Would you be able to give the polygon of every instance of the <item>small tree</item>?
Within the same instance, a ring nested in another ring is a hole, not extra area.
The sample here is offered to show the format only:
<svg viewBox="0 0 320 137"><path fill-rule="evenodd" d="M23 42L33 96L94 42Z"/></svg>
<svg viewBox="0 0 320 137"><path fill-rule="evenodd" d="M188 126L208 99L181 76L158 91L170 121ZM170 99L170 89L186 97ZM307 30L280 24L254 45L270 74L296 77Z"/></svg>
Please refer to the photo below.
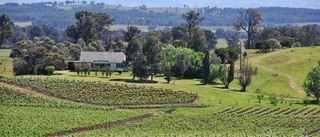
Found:
<svg viewBox="0 0 320 137"><path fill-rule="evenodd" d="M14 26L14 24L10 19L9 17L4 14L3 13L0 17L0 31L1 29L0 38L0 47L1 47L3 43L6 38L10 38L10 37L14 36L14 33L12 29L10 28Z"/></svg>
<svg viewBox="0 0 320 137"><path fill-rule="evenodd" d="M165 78L167 81L167 83L170 83L171 79L171 72L170 68L167 68L165 74Z"/></svg>
<svg viewBox="0 0 320 137"><path fill-rule="evenodd" d="M307 94L307 96L311 97L315 97L317 102L319 102L320 105L319 99L320 97L320 66L317 66L312 68L311 69L308 73L306 79L304 81L303 87L305 91Z"/></svg>
<svg viewBox="0 0 320 137"><path fill-rule="evenodd" d="M123 71L122 69L117 69L118 74L120 75L124 72Z"/></svg>
<svg viewBox="0 0 320 137"><path fill-rule="evenodd" d="M227 83L226 87L227 89L229 85L234 79L234 62L232 61L231 60L230 65L228 71L227 81L228 85Z"/></svg>
<svg viewBox="0 0 320 137"><path fill-rule="evenodd" d="M209 83L210 75L210 64L209 55L209 51L206 51L205 56L203 60L203 80L204 84L208 84Z"/></svg>
<svg viewBox="0 0 320 137"><path fill-rule="evenodd" d="M228 75L227 71L228 72L227 68L224 64L224 66L221 66L219 70L219 78L222 83L225 87L226 88L228 88L229 84L227 80Z"/></svg>
<svg viewBox="0 0 320 137"><path fill-rule="evenodd" d="M113 71L108 65L105 69L107 70L105 70L106 72L106 76L111 77L111 76L113 72Z"/></svg>
<svg viewBox="0 0 320 137"><path fill-rule="evenodd" d="M86 76L90 69L90 67L87 63L83 63L81 66L83 73L84 71L85 76Z"/></svg>
<svg viewBox="0 0 320 137"><path fill-rule="evenodd" d="M219 78L219 65L211 64L210 67L210 75L208 83L209 82L210 83Z"/></svg>
<svg viewBox="0 0 320 137"><path fill-rule="evenodd" d="M105 69L107 68L103 67L105 68L101 68L101 72L103 78L105 74Z"/></svg>
<svg viewBox="0 0 320 137"><path fill-rule="evenodd" d="M95 75L96 77L100 68L97 66L94 67Z"/></svg>
<svg viewBox="0 0 320 137"><path fill-rule="evenodd" d="M187 71L190 65L190 61L188 55L185 53L179 53L181 54L177 54L176 57L176 65L180 68L181 74L182 79L184 76L184 72Z"/></svg>
<svg viewBox="0 0 320 137"><path fill-rule="evenodd" d="M241 91L246 91L246 87L251 84L252 79L252 75L254 74L253 68L252 68L251 64L245 63L245 61L243 66L242 64L243 68L240 71L239 83L242 88Z"/></svg>
<svg viewBox="0 0 320 137"><path fill-rule="evenodd" d="M55 69L55 67L53 66L46 66L45 69L46 74L48 75L52 75Z"/></svg>
<svg viewBox="0 0 320 137"><path fill-rule="evenodd" d="M79 76L81 69L81 64L79 63L75 63L74 66L76 73L77 71L78 76Z"/></svg>
<svg viewBox="0 0 320 137"><path fill-rule="evenodd" d="M278 102L278 100L275 95L273 95L269 97L270 103L276 106Z"/></svg>
<svg viewBox="0 0 320 137"><path fill-rule="evenodd" d="M261 102L261 101L264 97L264 95L262 94L258 94L257 97L260 104Z"/></svg>

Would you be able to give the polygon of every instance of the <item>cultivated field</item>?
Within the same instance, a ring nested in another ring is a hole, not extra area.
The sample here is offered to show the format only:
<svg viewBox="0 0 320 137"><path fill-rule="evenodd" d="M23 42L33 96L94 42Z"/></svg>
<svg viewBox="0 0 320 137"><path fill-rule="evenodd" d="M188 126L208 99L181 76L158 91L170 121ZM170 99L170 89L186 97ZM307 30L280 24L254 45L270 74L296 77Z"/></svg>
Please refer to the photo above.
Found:
<svg viewBox="0 0 320 137"><path fill-rule="evenodd" d="M54 75L48 76L12 76L12 61L8 57L11 50L0 50L1 69L1 75L7 77L0 80L0 136L35 136L58 135L81 136L304 136L308 135L319 136L320 109L318 105L307 105L302 102L307 97L302 88L302 83L309 69L313 66L317 65L320 58L320 47L304 47L306 48L283 49L265 54L257 54L252 50L248 50L248 59L254 67L258 67L258 75L253 77L253 81L246 92L240 92L240 87L237 80L232 82L229 89L223 89L221 84L211 85L202 85L200 79L178 79L168 84L162 75L154 77L155 83L138 83L132 80L131 72L125 72L121 74L113 73L111 77L102 77L100 73L96 76L92 73L88 76L78 76L76 72L62 71L56 71ZM258 102L256 90L259 89L265 95L261 102ZM269 100L270 96L275 96L278 101L277 105L271 104Z"/></svg>

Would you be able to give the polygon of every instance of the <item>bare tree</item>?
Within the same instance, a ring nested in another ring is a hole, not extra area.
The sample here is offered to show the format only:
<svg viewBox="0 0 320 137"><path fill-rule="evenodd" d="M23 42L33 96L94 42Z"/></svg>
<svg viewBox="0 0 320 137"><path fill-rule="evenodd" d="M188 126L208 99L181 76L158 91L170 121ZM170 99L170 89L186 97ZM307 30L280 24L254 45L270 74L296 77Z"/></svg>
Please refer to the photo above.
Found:
<svg viewBox="0 0 320 137"><path fill-rule="evenodd" d="M251 41L253 34L257 33L257 32L259 28L260 23L262 19L262 13L261 13L256 9L249 8L249 9L241 11L240 12L240 16L236 19L238 20L234 23L234 27L238 30L243 30L247 33L248 37L247 41L246 48L250 48L251 42Z"/></svg>

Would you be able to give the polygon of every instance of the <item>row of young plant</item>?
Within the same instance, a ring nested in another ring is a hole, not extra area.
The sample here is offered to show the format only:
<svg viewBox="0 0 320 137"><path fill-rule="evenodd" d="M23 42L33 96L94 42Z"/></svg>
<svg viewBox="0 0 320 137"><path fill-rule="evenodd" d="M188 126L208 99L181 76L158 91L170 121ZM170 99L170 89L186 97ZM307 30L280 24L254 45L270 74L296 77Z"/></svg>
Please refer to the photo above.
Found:
<svg viewBox="0 0 320 137"><path fill-rule="evenodd" d="M208 104L161 104L157 105L136 105L138 106L126 105L119 106L116 108L123 109L148 109L165 108L183 108L181 107L186 108L203 108L210 107L210 105Z"/></svg>
<svg viewBox="0 0 320 137"><path fill-rule="evenodd" d="M304 136L310 133L319 129L320 121L320 117L303 117L273 116L260 116L254 115L238 117L237 116L222 114L200 114L196 115L178 114L172 114L170 115L160 115L156 118L150 120L115 128L78 134L75 136L99 136L103 135L108 136Z"/></svg>
<svg viewBox="0 0 320 137"><path fill-rule="evenodd" d="M98 72L101 72L102 77L104 76L108 77L112 77L111 76L113 72L113 70L108 66L101 68L100 68L97 66L96 65L93 69L86 63L75 63L74 66L75 70L77 74L78 75L82 75L84 74L86 76L90 76L90 73L93 72L94 72L95 76L98 76ZM121 74L123 71L122 69L118 69L117 71L121 76Z"/></svg>
<svg viewBox="0 0 320 137"><path fill-rule="evenodd" d="M79 104L74 103L70 102L62 101L58 101L50 100L39 97L28 95L17 90L4 86L0 86L0 105L7 106L19 106L38 107L56 108L60 108L79 109L98 110L114 110L114 108L110 108L99 106L94 106Z"/></svg>
<svg viewBox="0 0 320 137"><path fill-rule="evenodd" d="M313 116L320 116L320 109L314 108L282 108L284 109L278 108L254 108L250 107L246 108L241 108L228 108L218 113L221 114L225 114L238 116L251 115L265 116L266 115L276 116L280 115L285 116L300 116L306 117Z"/></svg>
<svg viewBox="0 0 320 137"><path fill-rule="evenodd" d="M182 91L174 91L170 89L157 88L142 86L119 84L104 83L104 82L72 80L53 78L45 77L47 78L32 77L28 78L22 77L13 77L9 78L4 78L0 79L0 81L6 83L15 85L26 88L31 88L36 91L53 96L60 98L74 101L79 102L102 105L139 105L162 104L172 104L191 103L197 98L197 93L193 93Z"/></svg>
<svg viewBox="0 0 320 137"><path fill-rule="evenodd" d="M12 106L6 106L0 105L0 136L5 137L9 137L16 136L14 137L39 136L44 136L56 133L85 127L89 127L101 124L123 120L132 118L144 115L146 113L142 111L114 111L96 110L78 109L60 108L38 107Z"/></svg>

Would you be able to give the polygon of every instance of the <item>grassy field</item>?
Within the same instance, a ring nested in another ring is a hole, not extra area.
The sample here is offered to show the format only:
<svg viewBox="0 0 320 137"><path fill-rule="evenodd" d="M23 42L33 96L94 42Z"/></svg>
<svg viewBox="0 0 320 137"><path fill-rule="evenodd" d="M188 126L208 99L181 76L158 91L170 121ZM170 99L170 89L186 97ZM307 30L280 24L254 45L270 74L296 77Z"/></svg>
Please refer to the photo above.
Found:
<svg viewBox="0 0 320 137"><path fill-rule="evenodd" d="M229 135L234 136L253 136L257 135L262 136L268 134L275 136L285 135L300 136L310 133L318 128L320 110L318 105L304 105L302 99L305 99L305 94L301 88L301 84L309 69L317 64L320 57L320 47L304 47L306 48L282 49L266 54L257 54L252 50L248 50L248 60L259 69L259 74L253 77L253 82L248 88L247 92L240 92L241 87L239 87L237 79L232 82L229 89L224 89L222 85L218 84L214 85L202 85L200 79L178 79L168 84L162 76L157 76L153 79L158 83L138 83L130 81L132 77L130 72L125 72L121 74L114 73L110 78L102 77L100 72L96 78L94 72L89 76L78 76L75 72L63 71L56 71L54 75L48 76L23 76L26 77L57 78L71 80L106 82L113 84L121 84L142 86L147 87L171 89L177 91L183 91L195 93L200 97L195 102L195 104L204 104L209 107L198 108L174 106L156 109L112 110L102 110L107 108L100 108L100 106L96 106L60 99L32 90L1 83L0 84L5 87L15 89L11 92L5 92L1 93L0 116L5 118L0 120L1 126L6 128L1 128L0 134L12 136L40 136L77 128L82 127L86 127L134 117L145 114L147 112L158 113L152 120L148 120L115 128L80 133L74 135L81 136L100 136L104 135L119 136L138 136L143 135L148 136L152 135L163 136L177 136L218 135L225 136ZM10 50L0 50L1 69L1 75L12 77L12 68L11 59L8 58ZM260 103L259 103L255 92L258 88L265 96ZM276 106L270 103L269 96L277 96L279 102ZM218 46L225 47L226 45L223 39L219 39ZM57 124L64 126L53 127ZM235 68L239 68L238 61ZM242 123L247 123L244 127Z"/></svg>
<svg viewBox="0 0 320 137"><path fill-rule="evenodd" d="M32 24L31 20L30 22L14 22L14 24L20 27L25 27L33 25Z"/></svg>

